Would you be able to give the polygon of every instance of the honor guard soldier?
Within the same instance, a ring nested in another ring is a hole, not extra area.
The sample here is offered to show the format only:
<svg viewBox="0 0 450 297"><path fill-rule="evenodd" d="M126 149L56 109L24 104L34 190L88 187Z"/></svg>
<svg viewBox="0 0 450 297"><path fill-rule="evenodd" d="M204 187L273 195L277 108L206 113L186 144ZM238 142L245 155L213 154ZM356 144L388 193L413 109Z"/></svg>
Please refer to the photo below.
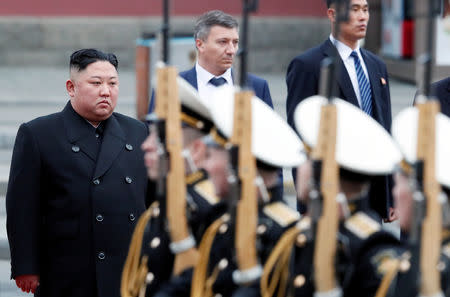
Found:
<svg viewBox="0 0 450 297"><path fill-rule="evenodd" d="M174 227L165 214L169 206L165 198L166 189L157 189L157 191L163 190L162 197L153 203L147 212L146 222L141 225L141 230L135 232L123 274L122 283L123 296L135 296L146 287L146 296L166 296L165 294L177 296L185 296L189 294L192 270L193 264L175 273L174 261L179 248L183 249L183 245L194 245L200 242L203 233L210 223L220 216L225 210L225 206L215 194L214 186L208 179L206 172L198 167L205 158L206 146L202 139L209 131L213 127L208 109L199 98L197 91L181 78L176 76L176 85L178 89L181 106L182 138L183 147L181 158L186 165L184 179L176 180L185 186L187 192L185 197L177 197L177 199L185 199L187 204L185 211L189 232L193 235L177 246L172 243L169 228L180 228L179 224ZM150 180L157 182L165 176L164 171L168 163L162 156L163 147L160 136L161 132L166 133L165 138L169 139L167 132L157 128L158 122L151 124L151 134L142 145L145 155L145 162ZM147 262L148 272L135 268L138 266L136 256ZM136 280L135 285L129 285ZM140 221L144 219L145 213Z"/></svg>
<svg viewBox="0 0 450 297"><path fill-rule="evenodd" d="M327 99L320 96L313 96L301 102L296 109L294 116L295 125L304 143L309 155L313 160L300 166L297 171L297 183L298 197L301 203L307 204L307 213L292 230L287 231L275 248L264 270L262 286L262 296L273 296L273 288L278 285L287 286L287 290L294 296L385 296L392 284L390 276L391 264L401 256L400 242L392 235L382 230L381 221L377 213L369 208L368 194L372 176L390 174L401 157L400 153L392 139L383 127L359 109L340 99L332 99L329 105L335 105L335 137L331 138L334 144L331 158L336 161L337 181L336 195L332 196L332 210L336 212L336 230L334 234L327 231L333 222L327 220L324 230L327 235L324 239L320 227L322 217L318 221L318 216L327 210L327 201L321 202L324 190L332 186L333 181L324 175L326 159L316 159L314 154L319 146L329 146L327 133L323 133L321 110L327 103ZM292 248L294 248L294 274L287 277L287 268L281 268L279 262L285 264ZM324 259L328 260L324 264L327 270L324 274L319 263ZM324 290L323 284L330 281L330 286Z"/></svg>
<svg viewBox="0 0 450 297"><path fill-rule="evenodd" d="M435 125L435 145L434 149L435 159L435 178L442 191L438 193L438 203L441 211L430 215L442 218L442 228L433 228L432 232L441 240L436 259L431 255L427 244L423 241L420 228L425 225L426 220L425 211L429 206L424 204L429 198L424 195L425 185L423 181L425 172L418 156L419 138L419 107L410 107L401 112L394 120L393 127L393 136L397 142L403 154L403 159L399 170L395 175L395 185L393 193L401 227L403 243L409 250L398 274L398 283L395 296L429 296L422 293L426 283L420 263L420 258L425 255L424 260L435 262L433 266L434 270L430 274L436 273L436 282L440 287L434 296L450 296L450 210L449 206L450 182L450 158L448 152L450 145L450 140L448 136L450 132L450 119L441 113L437 113L433 118ZM425 146L432 146L432 141L426 141ZM436 249L432 244L431 249Z"/></svg>
<svg viewBox="0 0 450 297"><path fill-rule="evenodd" d="M279 188L278 172L280 168L297 166L307 159L302 153L303 145L298 137L282 118L255 96L246 97L243 102L238 100L240 93L236 92L234 87L222 86L211 104L211 111L215 124L219 131L211 136L210 157L219 156L228 165L220 167L224 170L209 173L220 193L224 194L230 211L211 225L205 234L200 245L201 258L197 267L195 268L191 296L259 296L259 280L261 273L261 268L281 234L299 219L299 214L284 203L279 191L272 191ZM251 186L257 185L253 197L247 196L244 174L251 170L248 164L243 167L243 153L247 148L249 154L248 158L256 158L254 165L256 174L250 181ZM247 136L249 141L238 146L235 138L237 134ZM241 247L241 236L247 239L254 237ZM247 202L254 207L240 208ZM246 263L254 256L253 266ZM205 165L206 170L213 169ZM246 253L253 249L255 253ZM224 180L229 182L219 184ZM252 112L249 115L245 110ZM242 257L243 252L246 256Z"/></svg>

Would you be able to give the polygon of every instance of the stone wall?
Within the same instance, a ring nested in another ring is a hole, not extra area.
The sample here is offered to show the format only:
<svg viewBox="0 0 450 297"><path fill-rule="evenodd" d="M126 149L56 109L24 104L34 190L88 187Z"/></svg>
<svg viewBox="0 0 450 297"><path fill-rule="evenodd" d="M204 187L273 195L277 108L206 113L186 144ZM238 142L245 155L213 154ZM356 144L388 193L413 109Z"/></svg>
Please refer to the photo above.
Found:
<svg viewBox="0 0 450 297"><path fill-rule="evenodd" d="M132 17L126 18L120 17L47 18L41 17L0 17L0 66L35 66L58 67L67 65L69 55L75 50L81 48L92 47L113 52L118 55L121 67L130 68L134 67L136 39L141 36L143 32L153 33L158 31L161 25L161 18L157 17L147 18ZM253 72L284 72L290 60L299 53L323 41L329 35L329 27L328 20L323 18L262 17L252 17L250 23L250 39L249 70ZM191 17L176 17L171 20L171 29L173 33L182 32L191 34L195 18Z"/></svg>

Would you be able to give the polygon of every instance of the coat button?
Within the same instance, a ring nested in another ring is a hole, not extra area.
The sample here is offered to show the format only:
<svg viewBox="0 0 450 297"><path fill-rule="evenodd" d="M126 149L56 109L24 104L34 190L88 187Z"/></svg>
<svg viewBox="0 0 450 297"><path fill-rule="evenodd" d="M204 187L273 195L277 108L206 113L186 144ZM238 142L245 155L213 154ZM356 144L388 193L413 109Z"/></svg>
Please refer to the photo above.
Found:
<svg viewBox="0 0 450 297"><path fill-rule="evenodd" d="M154 237L150 243L150 247L153 249L157 248L160 245L161 241L159 237L155 237L155 239Z"/></svg>
<svg viewBox="0 0 450 297"><path fill-rule="evenodd" d="M72 151L76 153L80 151L80 147L75 145L73 145L71 149L72 149Z"/></svg>
<svg viewBox="0 0 450 297"><path fill-rule="evenodd" d="M132 179L131 178L127 176L126 178L125 176L125 180L127 184L131 184L132 183Z"/></svg>
<svg viewBox="0 0 450 297"><path fill-rule="evenodd" d="M105 253L103 252L99 252L98 255L98 259L103 260L105 259Z"/></svg>
<svg viewBox="0 0 450 297"><path fill-rule="evenodd" d="M99 185L100 184L100 180L98 179L94 179L93 182L94 185Z"/></svg>
<svg viewBox="0 0 450 297"><path fill-rule="evenodd" d="M96 220L99 222L102 222L104 218L103 217L101 214L97 214L96 216Z"/></svg>
<svg viewBox="0 0 450 297"><path fill-rule="evenodd" d="M132 151L133 150L133 146L130 144L126 144L126 146L125 146L128 151Z"/></svg>
<svg viewBox="0 0 450 297"><path fill-rule="evenodd" d="M130 215L129 213L129 219L130 221L134 221L135 220L135 216L132 212Z"/></svg>

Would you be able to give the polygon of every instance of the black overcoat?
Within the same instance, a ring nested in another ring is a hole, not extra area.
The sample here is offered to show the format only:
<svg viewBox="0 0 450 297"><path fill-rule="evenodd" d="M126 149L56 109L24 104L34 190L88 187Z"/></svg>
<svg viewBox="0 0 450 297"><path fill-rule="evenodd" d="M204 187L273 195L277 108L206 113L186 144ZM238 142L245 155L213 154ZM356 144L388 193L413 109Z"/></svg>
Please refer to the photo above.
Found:
<svg viewBox="0 0 450 297"><path fill-rule="evenodd" d="M36 296L100 296L109 297L120 296L120 278L134 226L140 214L144 211L147 187L147 177L140 146L149 132L144 123L114 112L106 122L100 146L97 141L94 128L84 119L75 112L69 102L61 112L38 118L20 126L16 138L6 199L7 209L7 230L11 253L12 278L26 274L39 274L41 280Z"/></svg>

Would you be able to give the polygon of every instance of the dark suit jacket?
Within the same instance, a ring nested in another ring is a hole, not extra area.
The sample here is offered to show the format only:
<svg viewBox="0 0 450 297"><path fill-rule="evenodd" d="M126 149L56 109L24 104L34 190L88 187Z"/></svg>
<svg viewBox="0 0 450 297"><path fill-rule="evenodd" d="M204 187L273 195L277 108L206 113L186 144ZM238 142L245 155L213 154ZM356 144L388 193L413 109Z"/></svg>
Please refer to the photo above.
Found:
<svg viewBox="0 0 450 297"><path fill-rule="evenodd" d="M115 112L106 122L100 151L92 126L74 111L70 103L61 112L42 117L21 125L17 134L13 155L6 199L8 236L11 252L12 278L25 274L39 274L41 279L36 296L90 296L119 297L122 268L128 251L129 242L137 219L144 210L147 187L147 177L140 146L148 134L145 124Z"/></svg>
<svg viewBox="0 0 450 297"><path fill-rule="evenodd" d="M248 73L248 78L247 76L248 83L254 91L256 96L264 101L268 105L273 108L273 105L268 85L267 81L252 74ZM198 89L197 82L197 74L194 66L191 70L184 71L179 73L179 75L192 85L196 89ZM152 92L149 108L149 113L153 112L154 106L154 92Z"/></svg>
<svg viewBox="0 0 450 297"><path fill-rule="evenodd" d="M441 113L442 113L450 117L450 77L438 81L431 84L431 94L439 100L441 109ZM416 92L416 96L417 98L417 94Z"/></svg>
<svg viewBox="0 0 450 297"><path fill-rule="evenodd" d="M324 58L330 57L337 53L336 49L328 38L324 43L307 51L293 59L288 67L286 79L288 92L286 104L287 118L290 125L295 128L293 116L297 104L304 99L319 93L320 64ZM388 79L388 75L385 64L376 56L370 52L361 48L361 53L367 68L372 89L373 109L373 117L378 122L388 131L390 131L392 120L391 106ZM392 205L392 195L391 193L392 181L390 177L377 177L372 181L371 198L371 205L382 217L386 217L386 213L387 207ZM342 60L339 57L338 64L340 71L338 78L338 90L336 96L358 106L358 101L348 74Z"/></svg>

